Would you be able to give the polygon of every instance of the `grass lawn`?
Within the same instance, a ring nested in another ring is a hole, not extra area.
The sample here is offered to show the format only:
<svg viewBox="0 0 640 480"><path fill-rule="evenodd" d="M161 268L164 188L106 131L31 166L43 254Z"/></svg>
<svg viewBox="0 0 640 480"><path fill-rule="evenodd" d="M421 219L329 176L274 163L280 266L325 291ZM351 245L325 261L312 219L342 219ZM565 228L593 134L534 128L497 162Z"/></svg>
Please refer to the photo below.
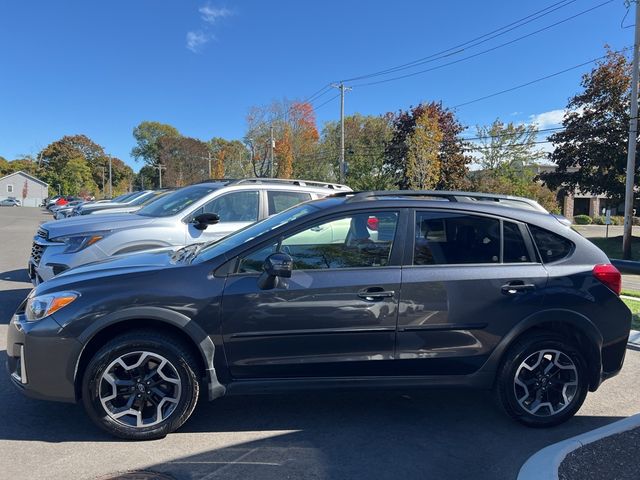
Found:
<svg viewBox="0 0 640 480"><path fill-rule="evenodd" d="M622 236L605 238L603 237L597 238L587 238L591 241L607 254L610 259L622 259ZM640 237L634 236L632 240L632 258L635 260L640 260Z"/></svg>
<svg viewBox="0 0 640 480"><path fill-rule="evenodd" d="M633 300L623 299L624 302L631 311L633 316L632 321L632 328L636 330L640 330L640 299L637 301Z"/></svg>

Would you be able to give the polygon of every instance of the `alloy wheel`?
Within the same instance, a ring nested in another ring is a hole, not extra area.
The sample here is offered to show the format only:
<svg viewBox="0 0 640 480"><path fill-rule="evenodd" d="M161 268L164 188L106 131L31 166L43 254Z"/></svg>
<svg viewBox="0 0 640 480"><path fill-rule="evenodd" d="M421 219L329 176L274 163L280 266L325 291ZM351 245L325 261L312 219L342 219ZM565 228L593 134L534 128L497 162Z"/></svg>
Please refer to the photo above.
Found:
<svg viewBox="0 0 640 480"><path fill-rule="evenodd" d="M156 425L165 420L174 412L181 397L181 380L177 370L172 363L160 354L147 351L136 351L121 355L110 363L100 377L98 394L101 403L108 416L121 425L140 428Z"/></svg>
<svg viewBox="0 0 640 480"><path fill-rule="evenodd" d="M578 392L578 370L574 362L567 354L555 349L543 349L530 354L519 366L514 376L514 393L520 407L530 414L537 416L550 416L555 415L567 408Z"/></svg>

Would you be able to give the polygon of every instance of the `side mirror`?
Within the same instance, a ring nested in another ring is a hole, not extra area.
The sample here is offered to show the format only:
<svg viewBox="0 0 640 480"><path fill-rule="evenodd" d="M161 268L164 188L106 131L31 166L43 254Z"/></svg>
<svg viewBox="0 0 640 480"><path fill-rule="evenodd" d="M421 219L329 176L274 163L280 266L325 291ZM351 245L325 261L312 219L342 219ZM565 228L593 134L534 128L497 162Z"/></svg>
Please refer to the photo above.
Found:
<svg viewBox="0 0 640 480"><path fill-rule="evenodd" d="M209 225L213 225L219 223L220 219L218 215L213 213L203 213L194 217L190 223L193 224L194 228L198 230L205 230Z"/></svg>
<svg viewBox="0 0 640 480"><path fill-rule="evenodd" d="M293 261L291 257L284 253L275 253L268 256L263 265L264 272L261 275L258 280L258 285L260 289L271 289L276 287L280 283L280 279L290 278L293 270Z"/></svg>

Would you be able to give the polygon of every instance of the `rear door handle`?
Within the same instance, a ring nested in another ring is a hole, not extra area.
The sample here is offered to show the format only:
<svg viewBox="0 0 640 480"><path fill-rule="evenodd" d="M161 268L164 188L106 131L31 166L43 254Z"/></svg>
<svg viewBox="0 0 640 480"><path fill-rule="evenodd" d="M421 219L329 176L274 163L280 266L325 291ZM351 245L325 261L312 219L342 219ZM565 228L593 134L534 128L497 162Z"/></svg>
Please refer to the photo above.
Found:
<svg viewBox="0 0 640 480"><path fill-rule="evenodd" d="M516 281L503 285L501 288L502 293L506 295L514 295L520 293L531 291L535 290L536 286L533 284L526 284L521 281Z"/></svg>
<svg viewBox="0 0 640 480"><path fill-rule="evenodd" d="M357 293L358 297L362 298L368 301L372 301L381 300L384 298L390 298L395 295L395 291L386 291L381 288L383 287L369 287L371 288L364 289Z"/></svg>

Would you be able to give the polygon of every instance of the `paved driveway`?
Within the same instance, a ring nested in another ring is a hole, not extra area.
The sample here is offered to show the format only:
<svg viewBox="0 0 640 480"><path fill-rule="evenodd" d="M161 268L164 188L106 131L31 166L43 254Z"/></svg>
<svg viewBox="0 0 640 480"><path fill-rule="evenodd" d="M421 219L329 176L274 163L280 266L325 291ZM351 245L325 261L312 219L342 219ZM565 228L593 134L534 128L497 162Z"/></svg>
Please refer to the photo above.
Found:
<svg viewBox="0 0 640 480"><path fill-rule="evenodd" d="M461 390L395 391L389 392L373 391L223 398L212 403L202 403L190 421L178 432L162 440L140 443L117 441L96 429L78 406L43 402L25 398L11 386L4 369L0 370L0 477L10 479L90 479L131 469L145 469L168 474L179 479L246 479L250 478L285 479L514 479L522 463L537 449L640 411L640 352L628 350L625 367L619 376L605 383L598 392L589 395L578 416L562 426L547 430L528 429L509 420L494 404L491 393ZM30 290L23 270L30 247L30 240L39 222L49 218L38 210L25 208L0 209L0 314L0 362L4 363L6 328L12 311Z"/></svg>

